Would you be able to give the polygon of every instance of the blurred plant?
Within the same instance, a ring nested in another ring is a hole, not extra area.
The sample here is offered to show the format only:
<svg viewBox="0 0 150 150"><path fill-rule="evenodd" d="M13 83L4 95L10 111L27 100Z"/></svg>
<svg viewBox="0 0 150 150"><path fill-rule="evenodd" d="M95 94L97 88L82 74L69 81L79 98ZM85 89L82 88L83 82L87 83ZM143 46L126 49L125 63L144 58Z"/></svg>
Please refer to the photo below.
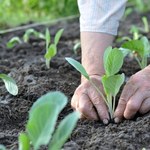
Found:
<svg viewBox="0 0 150 150"><path fill-rule="evenodd" d="M3 81L7 90L10 94L14 95L14 96L18 94L18 85L17 87L16 83L13 78L12 78L5 74L0 74L0 77Z"/></svg>
<svg viewBox="0 0 150 150"><path fill-rule="evenodd" d="M80 50L81 48L81 42L79 41L74 45L73 50L73 51L76 55L79 48Z"/></svg>
<svg viewBox="0 0 150 150"><path fill-rule="evenodd" d="M136 11L140 13L144 13L150 11L150 9L149 0L128 0L128 5L131 6L136 9Z"/></svg>
<svg viewBox="0 0 150 150"><path fill-rule="evenodd" d="M7 48L12 48L18 44L21 44L22 42L20 38L18 37L14 37L10 39L7 43Z"/></svg>
<svg viewBox="0 0 150 150"><path fill-rule="evenodd" d="M59 92L49 92L41 97L34 103L29 112L29 119L28 119L25 132L20 134L19 137L19 150L32 150L30 149L36 150L40 149L41 146L48 146L48 150L60 150L63 145L67 140L75 127L80 116L78 112L74 112L65 117L59 124L57 128L55 129L56 124L59 114L66 105L67 103L67 98L63 93ZM4 149L1 150L5 150L4 146L0 146Z"/></svg>
<svg viewBox="0 0 150 150"><path fill-rule="evenodd" d="M145 68L147 65L147 60L150 55L150 44L148 39L146 38L148 37L142 37L141 39L137 40L131 40L123 43L121 47L123 47L120 49L126 53L132 53L135 58L137 61L141 69Z"/></svg>
<svg viewBox="0 0 150 150"><path fill-rule="evenodd" d="M35 29L29 28L31 29L27 29L24 34L23 37L24 42L28 42L31 35L37 38L45 39L45 37L41 32L37 32Z"/></svg>
<svg viewBox="0 0 150 150"><path fill-rule="evenodd" d="M121 36L117 38L117 42L121 42L126 41L136 40L140 39L143 35L144 34L150 33L149 32L150 30L147 17L144 16L142 17L143 27L139 27L135 25L132 25L129 31L130 33L131 35L132 33L132 38L131 38L128 36L123 36L119 35Z"/></svg>
<svg viewBox="0 0 150 150"><path fill-rule="evenodd" d="M30 37L33 36L37 38L40 38L45 40L45 36L40 32L39 32L34 29L30 28L31 29L27 29L24 34L22 38L23 38L23 42L19 37L15 36L17 37L12 37L7 43L7 48L12 48L18 44L20 44L24 42L25 42L25 43L29 41Z"/></svg>
<svg viewBox="0 0 150 150"><path fill-rule="evenodd" d="M21 23L25 23L31 21L42 21L49 20L61 17L69 16L78 14L78 10L77 3L76 1L68 0L62 0L58 2L57 0L46 0L42 1L36 0L19 0L16 4L16 0L1 0L0 3L0 26L5 27L5 28L9 26L15 26ZM5 9L5 14L4 12Z"/></svg>
<svg viewBox="0 0 150 150"><path fill-rule="evenodd" d="M45 57L46 63L47 68L50 68L50 62L53 56L54 57L57 53L57 46L62 34L64 30L62 29L59 30L55 35L54 39L54 43L51 43L51 36L49 31L47 27L45 34L46 46L46 52L44 56Z"/></svg>

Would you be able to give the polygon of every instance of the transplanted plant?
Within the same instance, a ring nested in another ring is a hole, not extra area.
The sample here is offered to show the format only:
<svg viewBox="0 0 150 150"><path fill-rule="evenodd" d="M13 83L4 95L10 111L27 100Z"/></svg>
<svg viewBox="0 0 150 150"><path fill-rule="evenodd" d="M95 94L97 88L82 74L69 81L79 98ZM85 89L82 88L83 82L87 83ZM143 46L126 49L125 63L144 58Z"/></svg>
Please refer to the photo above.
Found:
<svg viewBox="0 0 150 150"><path fill-rule="evenodd" d="M23 34L23 38L24 42L28 42L31 35L32 35L37 38L45 39L45 36L41 33L37 31L34 29L31 28L26 30L24 36Z"/></svg>
<svg viewBox="0 0 150 150"><path fill-rule="evenodd" d="M146 38L148 37L142 37L142 38L138 40L134 40L128 41L122 44L121 49L124 51L128 51L128 52L133 54L133 55L137 61L141 69L145 68L147 65L147 60L150 55L150 44L148 39Z"/></svg>
<svg viewBox="0 0 150 150"><path fill-rule="evenodd" d="M23 36L23 40L17 36L11 38L7 43L7 48L12 48L18 44L20 44L24 42L28 42L31 35L37 38L45 39L45 37L42 33L35 30L36 29L29 28L31 29L27 29L24 34Z"/></svg>
<svg viewBox="0 0 150 150"><path fill-rule="evenodd" d="M11 48L18 44L21 44L22 42L19 37L16 36L16 37L11 38L7 43L6 47L7 45L7 48Z"/></svg>
<svg viewBox="0 0 150 150"><path fill-rule="evenodd" d="M59 114L65 106L67 103L67 98L63 93L59 92L49 92L41 97L34 103L29 112L29 119L26 126L26 130L25 132L20 134L19 137L19 150L32 150L30 149L36 150L40 149L41 146L48 146L48 150L61 150L61 148L68 138L72 132L75 127L78 120L80 116L78 112L74 112L65 117L59 124L55 131L55 128Z"/></svg>
<svg viewBox="0 0 150 150"><path fill-rule="evenodd" d="M105 94L103 94L100 90L94 83L91 79L90 77L84 68L80 63L75 60L71 58L66 58L66 60L82 74L93 86L101 96L107 105L108 107L111 119L113 118L115 109L116 97L117 93L119 92L120 88L123 83L125 79L125 77L123 73L121 74L117 74L122 66L123 64L124 55L123 54L120 50L116 48L112 49L112 47L110 47L106 49L104 55L104 63L105 75L102 76L102 83L104 90Z"/></svg>
<svg viewBox="0 0 150 150"><path fill-rule="evenodd" d="M48 29L46 29L45 37L46 43L46 52L44 58L45 56L46 64L47 68L50 68L50 62L53 57L57 54L57 46L62 34L64 30L62 29L59 30L56 34L54 38L54 42L52 44L51 41L51 37L50 33Z"/></svg>
<svg viewBox="0 0 150 150"><path fill-rule="evenodd" d="M16 84L15 80L7 75L5 74L0 74L0 77L3 81L8 92L13 95L17 95L18 93L18 86Z"/></svg>

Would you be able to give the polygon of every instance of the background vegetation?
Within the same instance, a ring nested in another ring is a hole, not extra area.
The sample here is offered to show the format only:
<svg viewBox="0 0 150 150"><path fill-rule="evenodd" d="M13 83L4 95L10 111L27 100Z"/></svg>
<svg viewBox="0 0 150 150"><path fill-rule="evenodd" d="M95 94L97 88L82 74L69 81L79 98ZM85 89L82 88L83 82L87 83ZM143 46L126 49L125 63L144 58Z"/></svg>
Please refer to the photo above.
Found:
<svg viewBox="0 0 150 150"><path fill-rule="evenodd" d="M77 1L75 0L59 0L61 1L55 0L0 0L0 27L3 28L1 27L15 26L21 23L25 23L31 21L44 21L61 17L62 17L79 14L78 13Z"/></svg>
<svg viewBox="0 0 150 150"><path fill-rule="evenodd" d="M0 0L0 28L6 28L18 25L22 23L26 23L30 21L45 21L62 17L68 16L75 15L79 14L77 4L77 0ZM143 13L149 10L150 10L149 0L128 0L128 6L136 9L136 11L142 12ZM129 12L132 11L131 9Z"/></svg>

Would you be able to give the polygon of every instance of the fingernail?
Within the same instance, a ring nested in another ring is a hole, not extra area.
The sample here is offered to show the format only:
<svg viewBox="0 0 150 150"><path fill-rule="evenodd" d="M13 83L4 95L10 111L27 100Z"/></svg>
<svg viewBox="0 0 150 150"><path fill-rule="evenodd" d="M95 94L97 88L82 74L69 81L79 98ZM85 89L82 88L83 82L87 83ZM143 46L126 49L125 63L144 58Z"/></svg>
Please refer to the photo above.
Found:
<svg viewBox="0 0 150 150"><path fill-rule="evenodd" d="M115 124L116 123L120 123L121 120L117 117L115 118L114 119Z"/></svg>
<svg viewBox="0 0 150 150"><path fill-rule="evenodd" d="M104 119L103 122L103 124L107 125L109 123L108 119Z"/></svg>

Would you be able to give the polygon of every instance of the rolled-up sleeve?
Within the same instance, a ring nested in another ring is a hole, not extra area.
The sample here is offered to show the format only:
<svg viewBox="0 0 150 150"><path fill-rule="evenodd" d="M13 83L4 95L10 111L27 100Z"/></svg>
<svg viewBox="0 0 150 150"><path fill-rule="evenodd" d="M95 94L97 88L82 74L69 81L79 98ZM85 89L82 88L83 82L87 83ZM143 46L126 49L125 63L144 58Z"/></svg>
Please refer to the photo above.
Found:
<svg viewBox="0 0 150 150"><path fill-rule="evenodd" d="M119 26L119 22L124 13L126 2L128 0L78 0L78 4L80 13L80 30L81 32L84 31L99 32L106 33L114 35L117 35L117 31Z"/></svg>

